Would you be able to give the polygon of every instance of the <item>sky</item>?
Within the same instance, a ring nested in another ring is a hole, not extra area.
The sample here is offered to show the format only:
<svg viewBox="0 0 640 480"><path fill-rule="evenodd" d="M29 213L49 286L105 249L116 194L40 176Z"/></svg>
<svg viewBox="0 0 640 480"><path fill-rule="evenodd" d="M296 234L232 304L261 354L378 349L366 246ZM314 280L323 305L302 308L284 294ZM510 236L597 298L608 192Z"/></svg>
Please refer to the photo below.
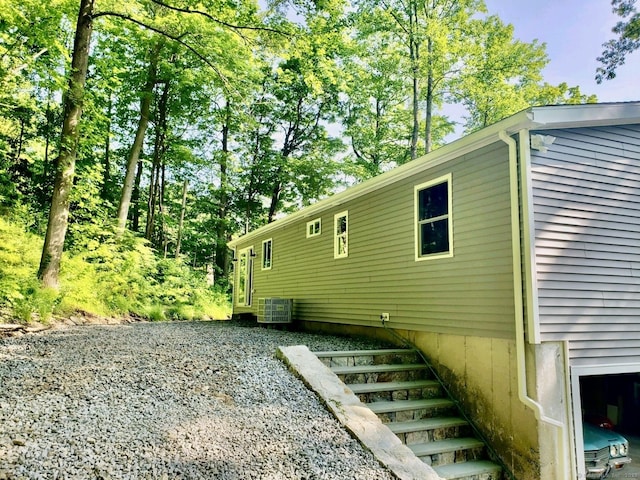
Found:
<svg viewBox="0 0 640 480"><path fill-rule="evenodd" d="M596 94L599 102L608 102L640 100L640 49L628 56L625 65L617 70L617 77L598 85L594 78L599 62L595 59L602 54L602 44L616 36L610 31L621 18L612 13L610 0L485 0L489 14L497 14L504 22L514 25L514 37L529 43L535 39L546 45L550 62L543 71L544 81L556 85L565 81L569 86L579 86L582 94Z"/></svg>

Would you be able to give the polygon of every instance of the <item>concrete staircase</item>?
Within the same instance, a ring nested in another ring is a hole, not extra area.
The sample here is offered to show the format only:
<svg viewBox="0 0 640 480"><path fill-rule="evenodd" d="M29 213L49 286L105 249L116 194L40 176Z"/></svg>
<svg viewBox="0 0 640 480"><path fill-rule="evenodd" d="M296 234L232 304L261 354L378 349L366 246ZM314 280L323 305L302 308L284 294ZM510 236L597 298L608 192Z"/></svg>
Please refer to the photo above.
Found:
<svg viewBox="0 0 640 480"><path fill-rule="evenodd" d="M364 403L424 462L429 465L444 479L477 480L498 480L502 478L501 466L487 459L485 444L473 436L473 431L468 422L461 418L453 401L445 396L439 382L432 378L429 368L416 351L408 349L314 352L320 361L330 368L353 392Z"/></svg>

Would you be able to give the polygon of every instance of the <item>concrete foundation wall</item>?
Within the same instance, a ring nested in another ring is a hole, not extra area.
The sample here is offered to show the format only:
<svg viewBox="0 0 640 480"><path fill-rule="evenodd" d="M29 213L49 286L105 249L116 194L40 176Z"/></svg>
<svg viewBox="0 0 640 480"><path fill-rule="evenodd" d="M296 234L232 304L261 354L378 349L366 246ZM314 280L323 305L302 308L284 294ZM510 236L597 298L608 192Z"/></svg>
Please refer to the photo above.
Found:
<svg viewBox="0 0 640 480"><path fill-rule="evenodd" d="M465 410L479 428L507 466L519 480L550 478L542 476L542 465L537 421L533 412L519 400L516 361L516 346L514 341L479 337L457 336L419 332L406 332L409 340L425 354L454 395L463 405Z"/></svg>

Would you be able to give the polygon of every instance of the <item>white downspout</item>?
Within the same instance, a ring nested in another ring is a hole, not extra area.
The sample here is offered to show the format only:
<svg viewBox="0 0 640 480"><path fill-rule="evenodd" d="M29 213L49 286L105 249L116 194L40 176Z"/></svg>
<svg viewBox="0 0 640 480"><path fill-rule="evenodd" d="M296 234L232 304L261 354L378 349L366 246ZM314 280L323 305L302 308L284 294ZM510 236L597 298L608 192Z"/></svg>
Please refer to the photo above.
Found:
<svg viewBox="0 0 640 480"><path fill-rule="evenodd" d="M560 448L556 479L564 478L566 470L565 466L568 458L565 446L565 436L566 424L545 415L543 406L528 395L525 347L524 316L524 309L522 289L521 247L520 232L520 217L517 160L517 142L503 130L499 132L499 138L508 145L509 151L510 193L511 219L512 248L515 321L516 353L518 389L519 400L534 412L536 419L541 422L554 426L558 432L558 442Z"/></svg>

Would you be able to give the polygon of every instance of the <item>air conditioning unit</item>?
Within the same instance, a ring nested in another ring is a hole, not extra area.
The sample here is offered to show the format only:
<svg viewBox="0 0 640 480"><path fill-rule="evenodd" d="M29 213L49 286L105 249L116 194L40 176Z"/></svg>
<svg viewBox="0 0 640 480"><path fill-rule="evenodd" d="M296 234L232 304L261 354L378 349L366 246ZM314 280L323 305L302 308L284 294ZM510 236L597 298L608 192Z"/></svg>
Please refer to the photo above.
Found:
<svg viewBox="0 0 640 480"><path fill-rule="evenodd" d="M258 323L274 324L275 323L291 323L292 317L293 299L273 298L258 298L258 312L257 319Z"/></svg>

